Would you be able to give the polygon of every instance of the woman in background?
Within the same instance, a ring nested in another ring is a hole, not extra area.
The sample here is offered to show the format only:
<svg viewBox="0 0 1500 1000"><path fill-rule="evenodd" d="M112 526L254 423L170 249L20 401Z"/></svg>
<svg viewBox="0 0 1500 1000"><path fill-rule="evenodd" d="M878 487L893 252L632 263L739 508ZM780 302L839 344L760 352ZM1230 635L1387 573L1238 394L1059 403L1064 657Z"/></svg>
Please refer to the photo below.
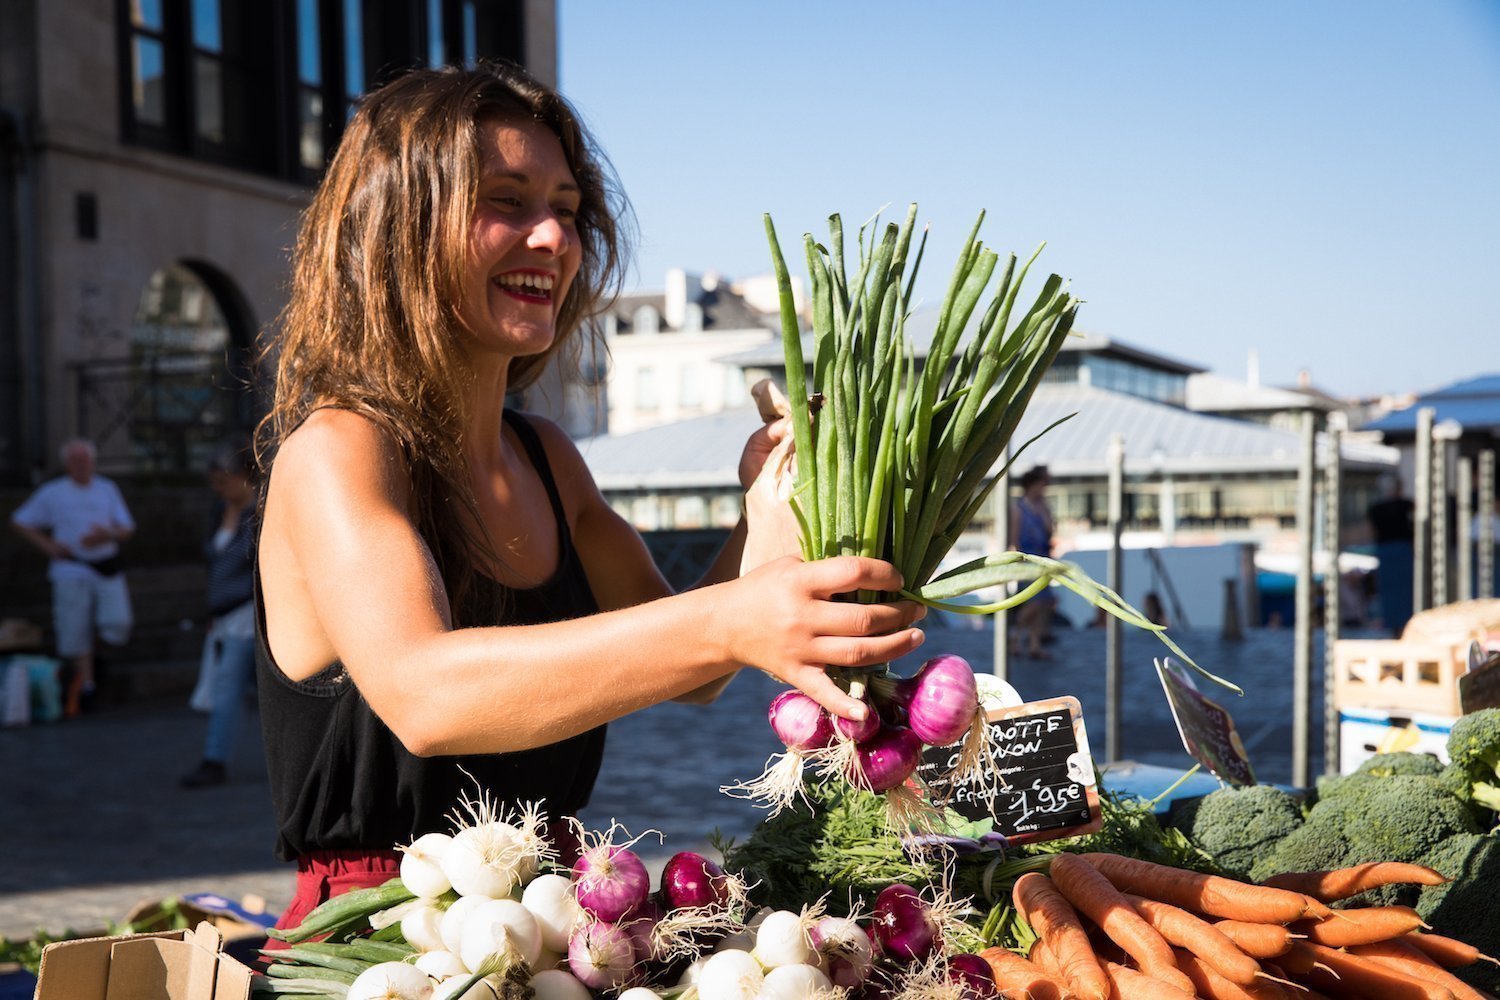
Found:
<svg viewBox="0 0 1500 1000"><path fill-rule="evenodd" d="M208 567L207 600L212 621L206 640L205 672L211 709L208 732L200 765L179 780L185 789L219 785L227 782L227 768L246 708L245 697L254 680L255 646L254 592L256 491L259 474L251 446L246 442L225 447L215 458L209 473L210 484L217 497L210 532L205 544Z"/></svg>

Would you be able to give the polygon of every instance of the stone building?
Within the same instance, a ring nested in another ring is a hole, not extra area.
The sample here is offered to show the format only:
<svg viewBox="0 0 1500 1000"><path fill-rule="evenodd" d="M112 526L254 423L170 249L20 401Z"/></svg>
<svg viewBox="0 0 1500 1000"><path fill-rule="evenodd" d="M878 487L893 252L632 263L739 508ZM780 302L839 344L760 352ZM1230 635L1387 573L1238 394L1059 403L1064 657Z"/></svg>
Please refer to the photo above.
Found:
<svg viewBox="0 0 1500 1000"><path fill-rule="evenodd" d="M261 407L249 387L254 343L285 304L288 263L298 217L336 144L355 100L366 90L412 67L504 56L552 83L557 73L555 0L9 0L0 9L0 505L7 516L33 484L56 473L59 442L79 434L98 442L101 471L120 482L142 527L129 552L142 636L202 615L192 596L208 499L203 477L206 459L228 435L251 426ZM47 618L41 560L6 534L0 545L0 612Z"/></svg>

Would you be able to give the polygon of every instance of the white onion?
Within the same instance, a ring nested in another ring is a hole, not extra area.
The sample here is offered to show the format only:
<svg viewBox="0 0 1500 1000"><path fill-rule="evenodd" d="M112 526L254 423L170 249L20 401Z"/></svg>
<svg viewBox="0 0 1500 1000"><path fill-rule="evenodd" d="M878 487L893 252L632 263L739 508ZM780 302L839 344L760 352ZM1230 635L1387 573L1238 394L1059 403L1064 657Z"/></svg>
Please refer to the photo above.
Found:
<svg viewBox="0 0 1500 1000"><path fill-rule="evenodd" d="M760 963L750 953L734 950L718 952L710 957L701 969L696 985L700 1000L755 1000L763 984L763 973Z"/></svg>
<svg viewBox="0 0 1500 1000"><path fill-rule="evenodd" d="M808 965L785 965L771 970L765 976L758 1000L805 1000L819 990L828 990L832 985L828 977L816 968Z"/></svg>
<svg viewBox="0 0 1500 1000"><path fill-rule="evenodd" d="M806 964L814 960L814 954L805 922L800 914L780 909L766 916L756 931L756 942L753 954L767 969L786 965Z"/></svg>
<svg viewBox="0 0 1500 1000"><path fill-rule="evenodd" d="M411 845L404 849L400 865L400 877L405 887L419 897L426 898L438 897L451 888L451 883L441 866L441 859L453 839L447 835L440 833L428 833L417 838Z"/></svg>
<svg viewBox="0 0 1500 1000"><path fill-rule="evenodd" d="M560 953L547 948L544 946L537 961L532 967L534 971L562 968L566 969L566 964L567 957L565 953Z"/></svg>
<svg viewBox="0 0 1500 1000"><path fill-rule="evenodd" d="M426 973L412 965L401 962L388 962L375 965L360 974L349 987L346 1000L431 1000L433 992L433 983Z"/></svg>
<svg viewBox="0 0 1500 1000"><path fill-rule="evenodd" d="M445 914L443 910L431 905L424 905L405 914L400 922L401 934L405 941L423 952L443 950L444 944L441 934L441 924Z"/></svg>
<svg viewBox="0 0 1500 1000"><path fill-rule="evenodd" d="M541 933L535 919L527 909L519 903L508 899L495 899L487 902L476 908L466 921L458 953L467 968L475 971L496 952L507 952L531 965L536 964L542 949Z"/></svg>
<svg viewBox="0 0 1500 1000"><path fill-rule="evenodd" d="M812 938L817 951L818 967L829 977L833 984L846 989L856 988L867 979L874 960L871 940L857 922L847 917L825 916L812 929Z"/></svg>
<svg viewBox="0 0 1500 1000"><path fill-rule="evenodd" d="M411 963L429 975L441 981L457 975L467 975L471 974L457 955L450 951L440 949L424 952Z"/></svg>
<svg viewBox="0 0 1500 1000"><path fill-rule="evenodd" d="M546 874L537 877L526 886L521 901L535 918L540 929L544 946L553 951L566 953L573 928L581 911L572 890L572 881L558 874Z"/></svg>
<svg viewBox="0 0 1500 1000"><path fill-rule="evenodd" d="M434 990L431 1000L494 1000L499 1000L495 987L486 979L480 980L467 990L461 992L463 984L473 976L467 973L444 979Z"/></svg>
<svg viewBox="0 0 1500 1000"><path fill-rule="evenodd" d="M440 928L442 939L445 949L456 954L460 951L463 931L469 917L480 905L492 901L489 897L473 895L463 896L451 905L445 913Z"/></svg>
<svg viewBox="0 0 1500 1000"><path fill-rule="evenodd" d="M441 867L454 889L462 895L481 895L497 899L507 896L520 880L520 862L525 853L519 842L518 833L514 827L500 822L484 822L461 830L456 834L442 856Z"/></svg>
<svg viewBox="0 0 1500 1000"><path fill-rule="evenodd" d="M535 1000L590 1000L592 994L577 978L567 972L553 969L537 973L531 978L530 985L535 994Z"/></svg>

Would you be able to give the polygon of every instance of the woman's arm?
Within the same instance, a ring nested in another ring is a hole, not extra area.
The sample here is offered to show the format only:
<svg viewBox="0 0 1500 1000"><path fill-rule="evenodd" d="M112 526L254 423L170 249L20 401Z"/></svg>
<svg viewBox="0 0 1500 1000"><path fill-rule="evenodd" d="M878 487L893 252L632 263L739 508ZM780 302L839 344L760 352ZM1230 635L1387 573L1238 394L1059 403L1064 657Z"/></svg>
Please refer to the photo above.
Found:
<svg viewBox="0 0 1500 1000"><path fill-rule="evenodd" d="M555 624L452 630L440 575L407 515L409 486L398 451L372 423L353 414L328 410L318 412L284 443L273 471L261 550L269 629L283 669L300 677L338 657L367 701L409 750L420 755L503 752L553 743L649 705L688 693L749 663L801 689L838 714L859 716L865 708L832 683L822 665L859 666L889 661L918 646L922 634L908 627L919 615L914 605L855 605L831 601L833 595L857 589L897 590L900 577L889 564L852 557L809 564L781 559L741 579ZM296 636L300 650L282 644L276 611L299 597L309 602L316 629ZM645 593L639 580L600 584L602 604ZM601 528L598 509L579 514L578 531L591 540ZM610 563L628 579L636 560L616 558Z"/></svg>

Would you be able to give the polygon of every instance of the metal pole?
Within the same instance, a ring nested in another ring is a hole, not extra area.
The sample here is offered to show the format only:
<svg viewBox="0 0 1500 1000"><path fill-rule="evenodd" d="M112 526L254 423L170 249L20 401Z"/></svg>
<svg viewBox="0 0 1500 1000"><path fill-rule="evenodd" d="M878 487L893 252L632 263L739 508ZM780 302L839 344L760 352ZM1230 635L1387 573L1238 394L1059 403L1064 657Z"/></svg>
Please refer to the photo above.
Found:
<svg viewBox="0 0 1500 1000"><path fill-rule="evenodd" d="M1414 500L1413 577L1413 614L1427 610L1431 605L1429 545L1430 541L1432 485L1431 481L1434 408L1424 407L1418 410L1414 460L1415 468Z"/></svg>
<svg viewBox="0 0 1500 1000"><path fill-rule="evenodd" d="M1449 574L1449 555L1450 537L1447 500L1448 488L1449 442L1445 437L1435 434L1432 449L1432 488L1431 511L1432 539L1430 549L1432 607L1442 607L1450 602Z"/></svg>
<svg viewBox="0 0 1500 1000"><path fill-rule="evenodd" d="M1108 457L1108 514L1111 543L1107 567L1108 586L1118 595L1123 589L1123 565L1122 538L1124 518L1124 467L1125 447L1123 435L1117 433L1111 436ZM1106 761L1112 762L1120 759L1122 696L1121 683L1123 627L1119 619L1111 615L1106 615Z"/></svg>
<svg viewBox="0 0 1500 1000"><path fill-rule="evenodd" d="M1339 766L1339 719L1334 693L1336 674L1336 650L1341 630L1341 494L1342 478L1341 459L1342 429L1331 425L1326 435L1327 461L1324 479L1325 537L1329 568L1325 576L1324 654L1324 752L1323 773L1336 774Z"/></svg>
<svg viewBox="0 0 1500 1000"><path fill-rule="evenodd" d="M1473 462L1471 458L1460 456L1456 462L1457 482L1457 519L1455 535L1457 550L1455 590L1455 600L1466 601L1473 597L1473 555L1474 551L1473 532Z"/></svg>
<svg viewBox="0 0 1500 1000"><path fill-rule="evenodd" d="M1494 450L1487 450L1480 453L1479 476L1479 494L1478 579L1477 596L1483 599L1493 598L1495 594L1495 512L1496 466Z"/></svg>
<svg viewBox="0 0 1500 1000"><path fill-rule="evenodd" d="M1306 788L1310 782L1309 759L1309 712L1312 646L1313 576L1313 538L1314 534L1316 419L1312 411L1304 411L1302 418L1302 439L1297 484L1296 522L1298 537L1298 561L1294 640L1293 743L1292 785Z"/></svg>
<svg viewBox="0 0 1500 1000"><path fill-rule="evenodd" d="M1004 551L1010 548L1010 498L1009 447L1007 446L998 483L991 494L995 505L994 528L998 551ZM1008 612L1003 610L993 615L993 673L1002 680L1008 680L1009 669Z"/></svg>

